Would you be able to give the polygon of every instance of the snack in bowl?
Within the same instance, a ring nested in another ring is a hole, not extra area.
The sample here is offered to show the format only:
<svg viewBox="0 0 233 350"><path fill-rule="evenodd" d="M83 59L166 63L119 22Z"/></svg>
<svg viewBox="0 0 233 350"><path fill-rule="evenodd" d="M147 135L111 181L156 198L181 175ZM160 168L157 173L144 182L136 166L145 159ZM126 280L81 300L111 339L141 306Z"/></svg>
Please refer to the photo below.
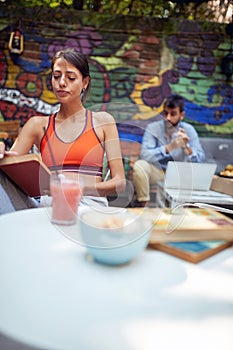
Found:
<svg viewBox="0 0 233 350"><path fill-rule="evenodd" d="M114 265L123 264L127 263L133 259L147 247L150 238L152 227L152 223L149 221L142 218L140 214L134 214L122 209L122 212L114 212L105 208L103 212L91 210L82 214L79 220L79 227L82 240L88 251L96 261L107 264Z"/></svg>
<svg viewBox="0 0 233 350"><path fill-rule="evenodd" d="M226 165L225 169L222 171L220 173L221 176L232 177L233 177L233 165L231 164L227 164L229 165Z"/></svg>

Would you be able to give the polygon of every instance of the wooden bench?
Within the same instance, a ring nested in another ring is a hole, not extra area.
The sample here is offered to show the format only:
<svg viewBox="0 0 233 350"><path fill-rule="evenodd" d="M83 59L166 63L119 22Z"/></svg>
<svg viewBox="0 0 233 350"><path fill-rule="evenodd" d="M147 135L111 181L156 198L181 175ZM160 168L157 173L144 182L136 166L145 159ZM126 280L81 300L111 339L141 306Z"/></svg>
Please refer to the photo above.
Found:
<svg viewBox="0 0 233 350"><path fill-rule="evenodd" d="M12 138L14 141L18 135L18 133L20 126L20 120L11 120L9 121L0 121L0 133L5 133L7 134L7 138Z"/></svg>
<svg viewBox="0 0 233 350"><path fill-rule="evenodd" d="M139 158L141 150L141 143L137 142L131 141L120 140L121 149L124 167L126 180L127 180L126 189L124 193L121 193L117 196L111 195L113 196L108 196L109 204L112 206L117 206L128 207L135 206L135 202L136 196L135 191L133 185L133 168L134 164ZM151 206L155 206L155 198L157 191L157 186L150 187ZM109 178L109 169L105 179Z"/></svg>
<svg viewBox="0 0 233 350"><path fill-rule="evenodd" d="M4 132L0 131L0 139L5 139L9 137L9 134L6 132Z"/></svg>
<svg viewBox="0 0 233 350"><path fill-rule="evenodd" d="M122 156L125 164L127 158L129 167L129 171L127 175L127 172L125 168L126 176L130 181L133 181L133 168L134 164L139 158L141 150L141 143L137 142L125 141L120 141L121 145ZM156 193L156 186L152 186L150 190L151 193Z"/></svg>
<svg viewBox="0 0 233 350"><path fill-rule="evenodd" d="M16 138L17 138L20 126L20 120L11 120L7 121L0 121L0 139L3 139L6 145L6 148L9 149L12 145Z"/></svg>

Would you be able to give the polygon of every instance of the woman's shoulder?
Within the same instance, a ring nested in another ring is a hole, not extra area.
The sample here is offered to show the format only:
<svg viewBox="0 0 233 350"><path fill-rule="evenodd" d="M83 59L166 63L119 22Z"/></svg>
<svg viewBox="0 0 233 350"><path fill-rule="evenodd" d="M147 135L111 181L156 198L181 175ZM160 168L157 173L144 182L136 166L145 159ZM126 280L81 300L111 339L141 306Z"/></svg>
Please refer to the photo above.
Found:
<svg viewBox="0 0 233 350"><path fill-rule="evenodd" d="M27 134L32 134L36 136L41 136L42 133L44 128L47 128L48 124L49 116L40 116L36 115L29 118L23 127L24 132L29 133Z"/></svg>
<svg viewBox="0 0 233 350"><path fill-rule="evenodd" d="M30 117L27 122L26 124L37 125L47 125L48 121L50 116L43 116L33 115L35 116Z"/></svg>
<svg viewBox="0 0 233 350"><path fill-rule="evenodd" d="M114 123L116 122L113 116L109 113L105 111L98 111L96 112L92 112L92 115L94 123L99 125L104 124Z"/></svg>

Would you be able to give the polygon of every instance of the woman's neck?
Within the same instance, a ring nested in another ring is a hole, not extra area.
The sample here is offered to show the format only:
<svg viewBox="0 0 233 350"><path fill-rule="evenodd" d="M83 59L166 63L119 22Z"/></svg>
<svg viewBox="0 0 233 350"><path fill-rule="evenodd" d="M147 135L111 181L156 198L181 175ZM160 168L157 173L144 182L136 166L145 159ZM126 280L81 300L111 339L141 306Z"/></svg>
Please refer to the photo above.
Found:
<svg viewBox="0 0 233 350"><path fill-rule="evenodd" d="M68 118L73 118L75 119L84 114L85 109L83 105L77 106L74 108L67 106L62 105L57 113L57 118L60 119L64 120Z"/></svg>

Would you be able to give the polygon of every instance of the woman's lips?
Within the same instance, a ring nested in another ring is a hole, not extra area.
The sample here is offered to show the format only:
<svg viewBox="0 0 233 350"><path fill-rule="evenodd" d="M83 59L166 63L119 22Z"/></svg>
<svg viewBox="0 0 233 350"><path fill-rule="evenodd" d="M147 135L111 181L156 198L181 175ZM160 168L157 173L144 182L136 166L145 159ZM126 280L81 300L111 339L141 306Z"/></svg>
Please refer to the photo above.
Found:
<svg viewBox="0 0 233 350"><path fill-rule="evenodd" d="M57 94L58 97L64 97L68 95L68 92L63 90L58 90L56 94Z"/></svg>

